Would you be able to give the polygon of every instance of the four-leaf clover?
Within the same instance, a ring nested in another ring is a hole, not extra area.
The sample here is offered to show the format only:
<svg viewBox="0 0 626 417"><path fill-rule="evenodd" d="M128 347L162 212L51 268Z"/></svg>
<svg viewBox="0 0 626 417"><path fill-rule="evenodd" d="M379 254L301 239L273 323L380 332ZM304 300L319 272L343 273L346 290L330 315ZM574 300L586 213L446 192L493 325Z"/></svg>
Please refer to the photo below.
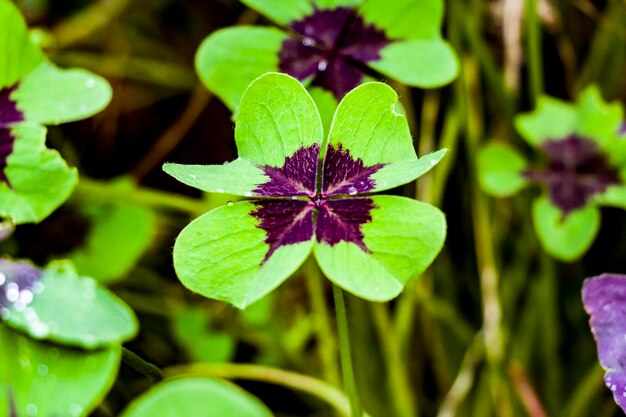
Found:
<svg viewBox="0 0 626 417"><path fill-rule="evenodd" d="M77 69L61 70L48 61L39 49L31 42L24 20L14 5L9 0L0 0L0 217L7 217L16 223L41 221L68 197L77 181L77 172L69 167L57 152L47 149L45 145L46 130L41 124L55 124L78 120L92 115L106 106L111 99L111 88L105 80L89 72Z"/></svg>
<svg viewBox="0 0 626 417"><path fill-rule="evenodd" d="M518 131L528 144L540 150L547 159L546 163L531 166L520 154L504 144L492 143L482 149L478 157L478 170L480 184L485 191L495 196L502 197L513 195L527 185L535 183L542 185L546 192L534 202L532 213L535 228L542 246L552 255L563 260L573 260L584 254L593 241L599 228L600 216L598 205L607 205L626 208L626 141L619 131L622 126L623 110L618 103L606 104L595 87L588 87L573 105L550 97L542 97L535 112L519 115L515 120Z"/></svg>
<svg viewBox="0 0 626 417"><path fill-rule="evenodd" d="M392 188L411 181L428 171L445 155L444 149L417 159L405 117L395 111L398 98L394 90L382 83L367 83L348 93L338 106L326 142L318 110L310 95L298 81L288 75L272 73L260 77L250 85L242 97L234 134L240 157L231 163L216 166L165 164L164 170L182 182L208 192L223 192L252 198L210 211L189 224L177 238L174 249L174 265L179 278L188 288L207 297L226 301L240 308L245 307L274 289L299 267L312 250L321 268L331 281L353 294L372 301L385 301L397 296L408 281L422 272L435 259L445 240L446 223L443 214L431 205L400 196L371 196L370 193Z"/></svg>
<svg viewBox="0 0 626 417"><path fill-rule="evenodd" d="M330 117L338 101L348 92L372 75L379 73L408 85L429 88L441 86L453 80L458 72L458 61L453 50L441 37L440 31L444 5L442 0L398 0L391 2L383 0L291 0L285 1L241 0L247 5L268 17L285 29L252 26L227 28L213 32L198 49L195 66L202 81L232 109L236 110L242 95L249 83L264 73L278 71L289 74L310 86L313 98L321 104L320 112L328 108Z"/></svg>

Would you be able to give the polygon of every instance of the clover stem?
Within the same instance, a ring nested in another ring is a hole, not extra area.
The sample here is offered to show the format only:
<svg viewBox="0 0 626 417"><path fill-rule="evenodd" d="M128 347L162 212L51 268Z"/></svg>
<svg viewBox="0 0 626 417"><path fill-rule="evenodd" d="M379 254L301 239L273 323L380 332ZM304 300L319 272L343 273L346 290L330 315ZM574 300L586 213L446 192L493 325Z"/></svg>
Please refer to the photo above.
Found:
<svg viewBox="0 0 626 417"><path fill-rule="evenodd" d="M122 347L122 361L137 371L153 380L153 382L158 382L163 380L163 374L161 370L156 366L146 361L142 358L136 354L126 348Z"/></svg>
<svg viewBox="0 0 626 417"><path fill-rule="evenodd" d="M271 367L259 365L228 363L197 363L188 365L181 365L163 369L166 378L188 375L208 376L229 379L242 379L274 384L310 394L322 400L328 404L342 417L350 417L350 405L344 394L340 390L325 382L315 378L293 372Z"/></svg>
<svg viewBox="0 0 626 417"><path fill-rule="evenodd" d="M538 0L525 0L526 29L527 49L529 72L529 77L530 91L533 102L536 105L538 97L542 94L544 88L542 75L543 71L541 43L541 35L538 11Z"/></svg>
<svg viewBox="0 0 626 417"><path fill-rule="evenodd" d="M361 417L363 414L362 408L357 389L353 366L350 343L346 307L342 289L333 284L333 292L335 304L337 327L342 372L344 388L350 401L351 417Z"/></svg>
<svg viewBox="0 0 626 417"><path fill-rule="evenodd" d="M407 372L408 367L403 362L402 350L397 334L395 334L392 321L389 315L388 305L380 303L371 303L370 305L374 323L382 349L388 377L390 382L389 393L393 402L397 416L416 417L419 415L418 409Z"/></svg>
<svg viewBox="0 0 626 417"><path fill-rule="evenodd" d="M304 269L308 293L311 300L312 318L319 340L318 346L323 375L325 380L338 387L340 383L339 371L335 353L336 346L332 328L329 309L324 298L324 288L322 284L322 278L318 265L311 256L304 265Z"/></svg>

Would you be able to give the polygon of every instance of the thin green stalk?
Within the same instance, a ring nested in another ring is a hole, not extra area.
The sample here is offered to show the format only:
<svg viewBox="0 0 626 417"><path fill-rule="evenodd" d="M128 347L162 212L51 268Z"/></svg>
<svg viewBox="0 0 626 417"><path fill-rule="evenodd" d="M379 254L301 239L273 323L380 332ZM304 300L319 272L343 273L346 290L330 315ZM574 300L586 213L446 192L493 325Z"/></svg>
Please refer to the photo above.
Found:
<svg viewBox="0 0 626 417"><path fill-rule="evenodd" d="M334 385L339 386L340 382L339 370L336 355L336 341L332 329L330 314L325 298L322 276L315 260L311 256L304 265L305 278L309 296L311 300L312 318L318 339L318 350L324 379Z"/></svg>
<svg viewBox="0 0 626 417"><path fill-rule="evenodd" d="M157 382L162 381L164 377L162 371L156 366L146 361L142 358L136 354L126 348L122 347L122 361L137 371L153 380L153 382Z"/></svg>
<svg viewBox="0 0 626 417"><path fill-rule="evenodd" d="M81 176L79 183L76 187L72 195L72 199L92 201L121 201L155 208L172 210L186 212L195 215L203 213L209 210L212 207L207 203L200 200L182 196L177 194L144 188L119 187L117 183L92 180Z"/></svg>
<svg viewBox="0 0 626 417"><path fill-rule="evenodd" d="M342 391L321 380L301 374L267 366L247 364L223 363L210 364L206 363L196 363L188 365L180 365L164 369L164 373L167 378L189 375L208 376L229 379L240 379L257 381L274 384L307 393L320 399L329 405L343 417L351 417L349 401ZM364 417L369 417L366 413Z"/></svg>
<svg viewBox="0 0 626 417"><path fill-rule="evenodd" d="M530 91L533 102L536 106L537 100L544 91L542 54L541 41L541 30L538 12L538 0L526 0L525 2L527 53L527 58L529 74L529 79Z"/></svg>
<svg viewBox="0 0 626 417"><path fill-rule="evenodd" d="M437 417L454 417L461 404L466 397L473 386L476 378L476 370L478 365L482 359L484 354L482 339L482 335L478 332L473 341L468 348L462 361L456 378L444 399L438 410Z"/></svg>
<svg viewBox="0 0 626 417"><path fill-rule="evenodd" d="M389 315L388 306L381 303L371 303L370 305L373 316L374 323L383 352L387 375L389 379L389 393L396 411L396 416L409 417L417 417L419 413L414 394L411 388L410 381L407 373L408 367L403 362L401 347L398 342L398 338L393 330L393 325Z"/></svg>
<svg viewBox="0 0 626 417"><path fill-rule="evenodd" d="M471 189L472 210L471 214L474 233L476 256L478 267L483 308L483 320L482 331L486 352L487 359L490 366L489 372L494 408L500 416L513 416L511 399L506 386L506 376L503 371L504 349L502 322L502 308L499 291L499 279L495 260L494 245L486 199L477 186L476 178L472 174ZM476 62L470 57L466 57L462 80L463 87L460 91L466 104L467 118L467 143L469 159L469 164L472 173L476 172L475 157L481 139L484 135L483 116L480 112L481 106L480 86Z"/></svg>
<svg viewBox="0 0 626 417"><path fill-rule="evenodd" d="M605 390L603 379L604 370L596 362L581 380L574 390L566 404L562 409L560 416L565 417L581 417L588 416L593 414L592 407L594 401L598 398L600 391Z"/></svg>
<svg viewBox="0 0 626 417"><path fill-rule="evenodd" d="M358 393L354 373L351 351L346 308L343 292L340 288L333 284L333 292L335 303L336 316L342 372L344 388L350 401L351 417L361 417L363 412Z"/></svg>

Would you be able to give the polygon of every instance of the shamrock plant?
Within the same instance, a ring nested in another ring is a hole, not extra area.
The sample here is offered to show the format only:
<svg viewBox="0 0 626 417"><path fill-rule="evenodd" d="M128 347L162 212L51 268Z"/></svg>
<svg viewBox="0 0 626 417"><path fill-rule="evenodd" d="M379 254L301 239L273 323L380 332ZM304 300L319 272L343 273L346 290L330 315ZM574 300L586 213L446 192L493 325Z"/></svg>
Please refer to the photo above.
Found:
<svg viewBox="0 0 626 417"><path fill-rule="evenodd" d="M588 279L583 283L582 296L584 305L587 312L590 316L590 325L598 347L598 355L601 365L606 371L604 379L607 387L612 391L616 402L626 413L626 340L624 336L626 332L626 275L614 274L605 274Z"/></svg>
<svg viewBox="0 0 626 417"><path fill-rule="evenodd" d="M0 414L14 416L86 416L100 403L112 385L121 359L121 344L135 335L138 329L137 320L131 309L114 295L91 278L79 276L69 262L54 262L42 270L27 262L0 258L0 364Z"/></svg>
<svg viewBox="0 0 626 417"><path fill-rule="evenodd" d="M335 284L360 297L375 301L385 301L397 296L408 281L419 274L434 260L444 242L446 226L443 214L433 206L400 196L373 196L369 193L390 189L411 181L428 171L445 155L444 149L417 159L405 117L395 111L398 98L394 90L382 83L366 83L347 94L337 108L327 141L323 141L323 129L319 113L310 95L297 80L287 75L273 73L261 76L251 84L242 97L235 129L239 158L229 164L213 166L165 164L163 170L186 184L210 192L223 192L251 198L215 209L196 219L181 232L174 247L174 265L179 278L188 288L205 296L226 301L240 308L245 307L274 289L299 267L312 250L322 270Z"/></svg>
<svg viewBox="0 0 626 417"><path fill-rule="evenodd" d="M276 22L282 29L255 26L233 27L215 31L200 46L196 59L196 67L201 80L232 109L236 109L245 89L252 80L267 72L282 72L293 76L311 87L311 93L316 101L326 104L319 110L329 107L331 117L337 102L348 92L365 80L378 73L406 84L426 88L436 87L446 84L455 78L458 72L458 61L452 48L441 38L440 31L444 5L442 0L399 0L391 2L383 0L286 0L271 2L260 0L241 0L247 5Z"/></svg>
<svg viewBox="0 0 626 417"><path fill-rule="evenodd" d="M542 164L531 164L517 152L504 144L492 143L484 147L478 156L479 178L482 189L496 197L511 196L529 184L540 184L545 191L534 203L532 213L534 225L540 241L548 253L562 260L573 260L584 254L595 238L600 224L599 204L626 208L626 142L619 132L622 126L623 110L618 103L606 104L595 87L589 87L580 96L574 105L549 97L541 98L536 111L516 117L516 129L530 146L541 151L547 161Z"/></svg>
<svg viewBox="0 0 626 417"><path fill-rule="evenodd" d="M78 120L94 114L106 106L111 99L111 88L105 80L89 72L77 69L61 70L48 61L40 50L30 39L24 20L11 1L0 0L0 106L0 217L8 217L16 223L41 221L68 197L77 181L77 173L67 165L57 152L47 149L45 145L46 130L41 124L55 124Z"/></svg>

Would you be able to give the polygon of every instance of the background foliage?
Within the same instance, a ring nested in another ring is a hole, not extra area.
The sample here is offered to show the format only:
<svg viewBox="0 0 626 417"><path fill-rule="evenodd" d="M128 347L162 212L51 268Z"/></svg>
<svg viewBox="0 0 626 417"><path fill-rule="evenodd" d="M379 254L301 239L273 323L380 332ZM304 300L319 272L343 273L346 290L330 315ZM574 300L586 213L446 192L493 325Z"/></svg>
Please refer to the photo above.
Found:
<svg viewBox="0 0 626 417"><path fill-rule="evenodd" d="M626 3L622 0L501 0L447 0L444 34L460 56L461 76L447 88L425 91L392 84L401 95L420 156L445 146L451 150L436 170L395 192L440 206L448 220L448 237L443 251L432 267L394 303L370 305L354 298L347 299L359 389L371 416L404 416L411 409L424 416L615 416L620 414L604 384L580 295L583 278L605 272L626 272L626 218L623 210L603 208L599 235L584 258L571 263L556 262L541 250L532 226L530 206L541 191L530 188L509 199L489 199L478 189L476 169L478 146L495 138L524 151L527 160L534 155L514 131L513 120L516 113L531 110L541 92L572 101L587 84L595 83L606 100L626 99ZM29 258L41 265L54 258L69 257L77 261L78 273L88 275L90 250L104 251L98 262L110 255L109 267L99 277L139 315L139 337L124 346L170 373L193 373L234 378L281 417L327 415L331 412L316 397L282 387L291 383L289 377L256 376L236 366L211 364L228 362L270 365L337 382L336 342L327 318L332 296L315 266L309 262L277 291L243 312L185 291L174 274L170 255L174 238L190 219L230 200L228 196L198 193L163 174L159 166L165 161L193 164L220 163L236 159L230 111L200 84L193 67L195 50L207 34L220 27L268 21L232 0L119 0L99 1L17 0L51 58L58 65L84 67L107 78L114 88L113 100L107 109L90 120L49 128L48 145L60 151L69 165L78 167L81 180L69 201L41 224L20 226L11 238L0 243L0 253ZM111 390L93 416L116 416L153 381L123 363ZM108 232L120 238L110 250L143 255L136 264L107 251L102 242ZM306 382L292 381L306 392ZM253 382L257 379L282 383Z"/></svg>

